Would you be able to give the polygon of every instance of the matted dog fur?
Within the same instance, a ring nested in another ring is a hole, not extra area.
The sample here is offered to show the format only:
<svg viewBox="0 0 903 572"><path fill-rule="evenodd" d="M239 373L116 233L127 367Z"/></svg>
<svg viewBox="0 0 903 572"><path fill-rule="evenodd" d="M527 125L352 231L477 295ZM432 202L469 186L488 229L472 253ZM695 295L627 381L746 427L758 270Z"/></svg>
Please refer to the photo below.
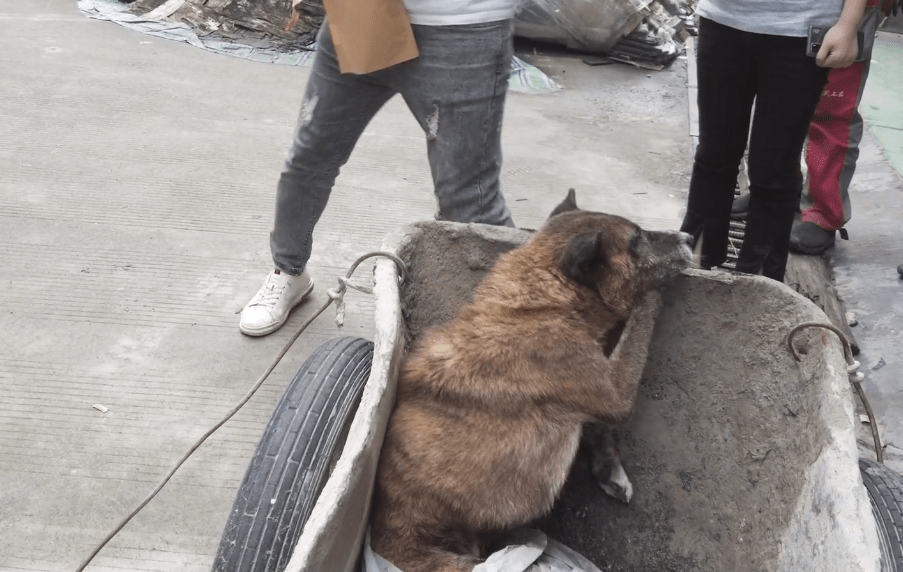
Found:
<svg viewBox="0 0 903 572"><path fill-rule="evenodd" d="M690 263L689 234L646 231L622 217L577 209L573 191L528 243L501 256L469 302L451 322L426 331L415 343L402 365L394 411L390 418L378 468L371 526L372 549L406 572L471 571L499 535L549 512L570 471L585 424L619 425L631 413L661 301L658 290ZM612 456L617 469L621 467L607 430L592 432L599 440L601 457ZM622 481L608 492L629 501ZM603 477L607 479L618 482L619 474Z"/></svg>

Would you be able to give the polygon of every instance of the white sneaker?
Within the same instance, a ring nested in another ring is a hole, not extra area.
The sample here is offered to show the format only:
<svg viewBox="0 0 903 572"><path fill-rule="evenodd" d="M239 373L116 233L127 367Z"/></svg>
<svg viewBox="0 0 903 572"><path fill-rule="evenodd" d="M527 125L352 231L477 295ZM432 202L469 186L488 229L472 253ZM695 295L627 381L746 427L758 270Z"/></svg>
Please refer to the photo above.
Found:
<svg viewBox="0 0 903 572"><path fill-rule="evenodd" d="M277 269L268 275L265 282L258 292L242 310L239 328L242 333L251 336L262 336L270 333L278 329L287 321L290 311L301 302L313 290L314 284L306 270L298 276L293 276Z"/></svg>

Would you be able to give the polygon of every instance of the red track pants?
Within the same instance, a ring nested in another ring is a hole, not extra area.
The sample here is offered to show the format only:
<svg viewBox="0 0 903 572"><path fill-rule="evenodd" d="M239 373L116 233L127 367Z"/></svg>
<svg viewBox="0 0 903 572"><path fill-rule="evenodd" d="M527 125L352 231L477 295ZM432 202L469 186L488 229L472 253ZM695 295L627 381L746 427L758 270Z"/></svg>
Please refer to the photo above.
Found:
<svg viewBox="0 0 903 572"><path fill-rule="evenodd" d="M806 157L808 172L808 196L804 196L802 220L814 223L827 230L834 230L842 227L851 217L849 190L859 153L858 147L863 135L863 120L858 110L869 69L870 55L864 62L857 62L846 68L834 69L829 73L828 80L810 126ZM872 0L869 5L876 5L878 1Z"/></svg>

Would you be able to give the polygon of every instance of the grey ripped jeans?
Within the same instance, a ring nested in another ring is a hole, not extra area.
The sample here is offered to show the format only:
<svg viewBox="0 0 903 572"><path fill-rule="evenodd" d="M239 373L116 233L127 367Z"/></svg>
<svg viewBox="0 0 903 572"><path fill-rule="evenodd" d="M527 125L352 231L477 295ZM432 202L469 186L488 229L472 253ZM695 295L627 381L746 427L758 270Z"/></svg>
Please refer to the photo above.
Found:
<svg viewBox="0 0 903 572"><path fill-rule="evenodd" d="M371 118L396 92L401 94L426 135L428 157L439 207L438 219L514 226L498 182L501 165L501 125L513 51L511 21L455 26L412 26L421 57L366 75L341 74L327 24L323 25L304 99L297 130L277 187L275 223L269 240L275 266L294 276L303 271L311 253L312 232L324 209L337 176Z"/></svg>

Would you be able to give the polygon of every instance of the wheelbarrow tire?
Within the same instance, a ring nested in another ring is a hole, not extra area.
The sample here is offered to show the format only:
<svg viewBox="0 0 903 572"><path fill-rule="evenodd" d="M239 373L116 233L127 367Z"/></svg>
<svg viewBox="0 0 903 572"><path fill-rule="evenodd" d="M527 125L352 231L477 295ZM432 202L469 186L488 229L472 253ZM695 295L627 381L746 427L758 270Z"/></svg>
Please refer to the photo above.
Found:
<svg viewBox="0 0 903 572"><path fill-rule="evenodd" d="M881 554L881 572L903 572L903 477L886 467L867 459L860 459L860 468L863 480L869 496L878 531Z"/></svg>
<svg viewBox="0 0 903 572"><path fill-rule="evenodd" d="M259 443L238 492L220 542L213 568L214 572L279 572L285 569L303 528L339 456L371 369L373 343L360 338L347 337L330 341L314 351L297 372L278 403Z"/></svg>

